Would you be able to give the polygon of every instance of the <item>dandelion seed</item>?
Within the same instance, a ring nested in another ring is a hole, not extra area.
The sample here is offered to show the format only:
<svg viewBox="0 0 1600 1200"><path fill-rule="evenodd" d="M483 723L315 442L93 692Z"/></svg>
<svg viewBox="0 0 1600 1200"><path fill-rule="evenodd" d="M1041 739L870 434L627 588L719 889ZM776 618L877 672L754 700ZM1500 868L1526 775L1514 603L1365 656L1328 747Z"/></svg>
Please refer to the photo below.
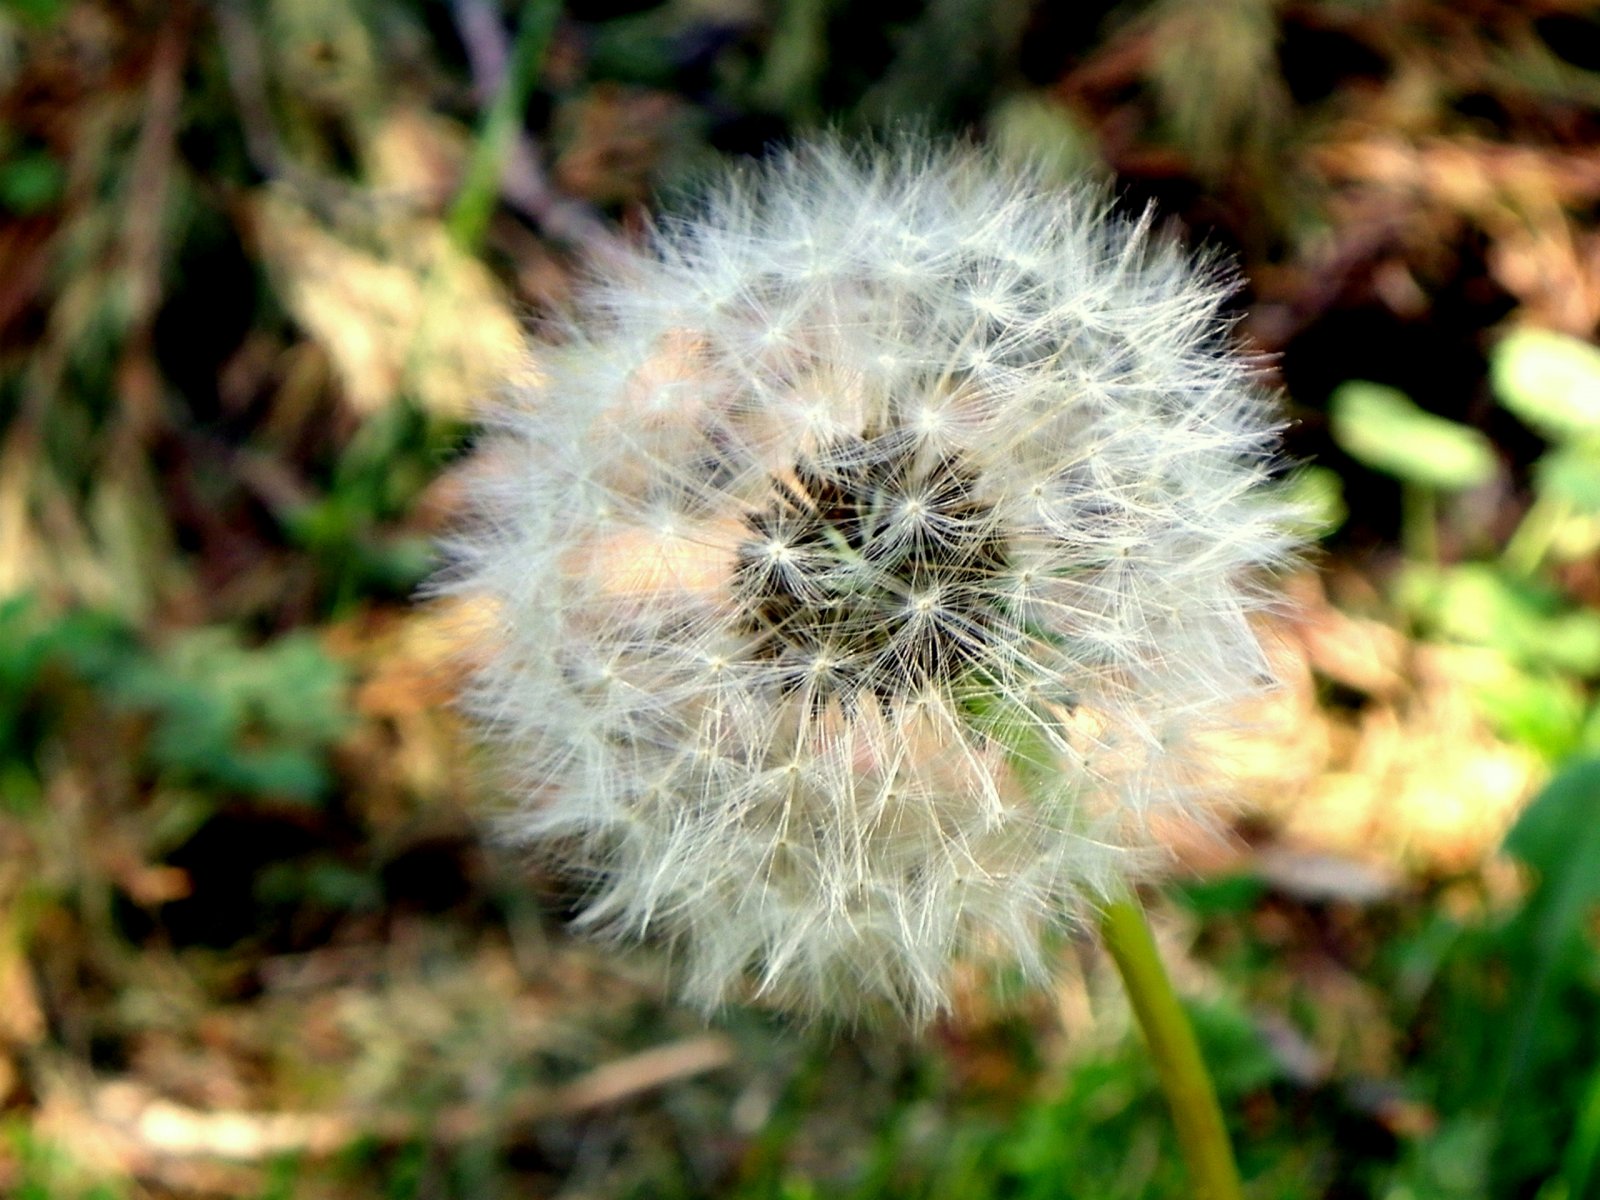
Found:
<svg viewBox="0 0 1600 1200"><path fill-rule="evenodd" d="M586 924L673 942L687 994L710 1008L751 988L799 1010L858 1015L883 1004L921 1021L945 1006L951 963L964 956L1047 971L1046 934L1083 916L1109 888L1159 863L1150 818L1193 805L1204 739L1271 678L1248 617L1265 602L1258 578L1293 554L1287 508L1262 486L1275 453L1274 406L1227 344L1219 311L1227 282L1139 224L1114 219L1094 192L1061 192L979 150L903 146L851 152L826 142L729 178L689 217L663 223L646 250L589 287L562 343L540 351L540 374L500 412L475 491L476 525L460 538L449 588L493 601L501 628L472 685L469 703L520 766L529 796L513 822L519 837L554 844L592 881Z"/></svg>

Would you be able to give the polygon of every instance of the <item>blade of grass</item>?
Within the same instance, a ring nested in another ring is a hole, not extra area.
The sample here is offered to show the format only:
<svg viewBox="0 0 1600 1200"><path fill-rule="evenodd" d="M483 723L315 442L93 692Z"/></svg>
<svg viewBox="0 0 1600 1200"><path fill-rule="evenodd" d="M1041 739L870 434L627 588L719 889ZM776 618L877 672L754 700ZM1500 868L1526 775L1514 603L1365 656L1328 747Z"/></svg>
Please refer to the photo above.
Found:
<svg viewBox="0 0 1600 1200"><path fill-rule="evenodd" d="M496 97L483 117L459 192L447 222L449 233L459 249L475 255L481 247L499 195L502 172L521 118L534 87L561 9L560 0L529 0L524 6L517 36Z"/></svg>
<svg viewBox="0 0 1600 1200"><path fill-rule="evenodd" d="M1591 1075L1585 1098L1577 1116L1574 1132L1565 1153L1562 1168L1562 1177L1568 1189L1568 1195L1578 1200L1600 1194L1600 1069Z"/></svg>

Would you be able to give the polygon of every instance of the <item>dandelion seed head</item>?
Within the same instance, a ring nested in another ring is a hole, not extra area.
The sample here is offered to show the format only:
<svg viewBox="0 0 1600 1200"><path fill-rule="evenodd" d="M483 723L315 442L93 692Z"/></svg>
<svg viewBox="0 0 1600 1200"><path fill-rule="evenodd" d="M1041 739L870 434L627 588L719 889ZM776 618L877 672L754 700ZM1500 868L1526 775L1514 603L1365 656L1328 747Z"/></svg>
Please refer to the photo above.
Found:
<svg viewBox="0 0 1600 1200"><path fill-rule="evenodd" d="M898 1012L920 1022L947 1005L951 965L962 956L1047 972L1050 931L1076 922L1112 887L1160 864L1151 818L1192 808L1205 767L1204 739L1272 681L1249 618L1268 601L1260 580L1295 553L1289 509L1268 485L1276 450L1274 403L1227 344L1220 273L1108 208L1095 191L1061 191L979 149L903 144L852 151L828 141L727 178L688 216L662 222L648 245L589 286L560 343L540 350L538 376L510 397L477 461L473 525L459 537L447 588L490 601L499 619L467 700L516 765L527 795L512 823L520 838L554 847L591 882L585 926L672 943L686 993L709 1008L751 991L806 1013Z"/></svg>

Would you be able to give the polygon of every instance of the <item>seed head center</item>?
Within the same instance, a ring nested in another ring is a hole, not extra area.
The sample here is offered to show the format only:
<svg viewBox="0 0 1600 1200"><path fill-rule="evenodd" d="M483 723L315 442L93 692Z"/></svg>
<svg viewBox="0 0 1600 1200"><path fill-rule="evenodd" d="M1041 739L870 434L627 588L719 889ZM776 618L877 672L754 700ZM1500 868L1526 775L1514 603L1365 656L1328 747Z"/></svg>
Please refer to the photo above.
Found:
<svg viewBox="0 0 1600 1200"><path fill-rule="evenodd" d="M990 505L976 493L977 472L953 455L928 450L926 443L903 431L849 437L834 442L770 480L770 503L746 517L749 539L740 547L734 583L739 625L754 641L755 656L783 665L788 687L805 687L818 703L838 694L848 703L865 691L886 699L951 679L983 655L1000 620L998 575L1008 568L1008 555Z"/></svg>

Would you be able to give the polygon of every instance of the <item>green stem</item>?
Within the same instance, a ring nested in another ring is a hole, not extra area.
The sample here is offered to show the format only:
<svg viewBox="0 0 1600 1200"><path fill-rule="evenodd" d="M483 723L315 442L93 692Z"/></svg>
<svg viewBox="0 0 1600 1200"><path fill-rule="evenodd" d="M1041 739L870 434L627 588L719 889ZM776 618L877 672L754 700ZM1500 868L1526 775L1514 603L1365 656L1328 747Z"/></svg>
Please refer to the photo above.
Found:
<svg viewBox="0 0 1600 1200"><path fill-rule="evenodd" d="M1408 558L1415 563L1435 565L1439 562L1437 495L1429 486L1402 481L1401 487L1401 542Z"/></svg>
<svg viewBox="0 0 1600 1200"><path fill-rule="evenodd" d="M1517 577L1526 579L1535 576L1571 514L1570 506L1564 501L1540 496L1534 502L1508 541L1501 555L1501 563Z"/></svg>
<svg viewBox="0 0 1600 1200"><path fill-rule="evenodd" d="M459 248L475 254L481 246L499 196L502 171L519 124L538 77L539 69L562 7L558 0L529 0L524 4L519 30L497 95L483 118L457 197L448 218L448 230Z"/></svg>
<svg viewBox="0 0 1600 1200"><path fill-rule="evenodd" d="M1110 901L1101 918L1101 931L1105 944L1120 973L1153 1058L1175 1122L1180 1146L1189 1169L1194 1200L1242 1200L1241 1184L1216 1094L1189 1022L1182 1009L1162 963L1141 906L1132 898Z"/></svg>

